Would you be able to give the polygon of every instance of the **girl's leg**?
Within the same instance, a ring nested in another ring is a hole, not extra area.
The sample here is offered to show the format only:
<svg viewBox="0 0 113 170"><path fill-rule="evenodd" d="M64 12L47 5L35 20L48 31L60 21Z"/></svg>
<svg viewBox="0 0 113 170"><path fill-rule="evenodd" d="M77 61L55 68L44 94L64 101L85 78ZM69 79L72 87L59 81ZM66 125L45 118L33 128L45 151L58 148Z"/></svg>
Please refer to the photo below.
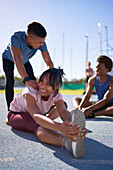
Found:
<svg viewBox="0 0 113 170"><path fill-rule="evenodd" d="M75 97L72 99L73 106L76 108L78 107L82 99L83 98Z"/></svg>
<svg viewBox="0 0 113 170"><path fill-rule="evenodd" d="M49 129L44 128L40 126L37 130L36 136L38 137L40 141L51 145L60 146L60 147L63 146L62 143L62 137L61 137L62 135L56 132ZM48 117L53 120L59 117L59 114L56 108L53 108L49 113ZM65 101L64 103L67 109L67 104Z"/></svg>
<svg viewBox="0 0 113 170"><path fill-rule="evenodd" d="M48 117L53 120L59 117L59 114L55 106L54 108L50 109L50 110L47 117ZM67 107L68 107L66 102L64 102L64 103L67 109Z"/></svg>
<svg viewBox="0 0 113 170"><path fill-rule="evenodd" d="M40 141L45 143L57 146L62 146L62 140L60 136L61 136L61 135L53 131L39 126L34 120L28 113L19 113L11 112L11 110L8 114L8 125L9 125L13 128L24 131L31 132L35 133L37 137L38 137Z"/></svg>
<svg viewBox="0 0 113 170"><path fill-rule="evenodd" d="M103 109L99 111L94 112L94 115L97 116L113 116L113 106L109 107L105 108L107 109Z"/></svg>
<svg viewBox="0 0 113 170"><path fill-rule="evenodd" d="M82 99L83 98L78 97L74 97L72 100L73 105L76 109L78 107ZM89 101L88 100L85 104L84 102L84 107L87 107L93 104Z"/></svg>
<svg viewBox="0 0 113 170"><path fill-rule="evenodd" d="M37 129L39 126L34 120L31 116L30 114L26 113L21 113L19 112L17 113L9 111L8 116L8 125L9 125L13 128L24 131L36 133L37 131Z"/></svg>
<svg viewBox="0 0 113 170"><path fill-rule="evenodd" d="M56 132L53 131L42 127L40 126L37 131L36 135L41 142L52 145L59 146L61 147L62 145L62 140L61 135Z"/></svg>
<svg viewBox="0 0 113 170"><path fill-rule="evenodd" d="M48 113L50 114L46 117L48 117L53 120L59 117L59 114L56 108L54 108Z"/></svg>

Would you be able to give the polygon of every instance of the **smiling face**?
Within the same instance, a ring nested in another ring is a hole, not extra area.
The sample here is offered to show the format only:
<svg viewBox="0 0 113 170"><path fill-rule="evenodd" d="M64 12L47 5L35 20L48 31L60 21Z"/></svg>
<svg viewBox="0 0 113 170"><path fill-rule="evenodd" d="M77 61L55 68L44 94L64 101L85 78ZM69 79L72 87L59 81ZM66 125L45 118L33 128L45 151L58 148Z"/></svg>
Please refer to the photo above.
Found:
<svg viewBox="0 0 113 170"><path fill-rule="evenodd" d="M36 35L36 36L32 34L29 34L27 39L27 43L29 47L30 46L34 48L35 49L39 48L41 45L42 47L45 40L45 38L42 38Z"/></svg>
<svg viewBox="0 0 113 170"><path fill-rule="evenodd" d="M55 92L56 91L52 89L54 88L50 85L49 80L49 76L45 76L43 80L41 81L39 81L38 86L40 96L43 98L43 97L48 98L50 95L51 94Z"/></svg>
<svg viewBox="0 0 113 170"><path fill-rule="evenodd" d="M110 69L106 69L105 64L100 62L97 62L96 65L95 71L97 76L102 76L106 75L109 70Z"/></svg>
<svg viewBox="0 0 113 170"><path fill-rule="evenodd" d="M44 98L44 96L48 96L49 98L50 94L54 93L53 94L53 98L54 97L58 94L59 88L62 83L62 77L60 72L59 69L54 68L50 68L52 69L49 69L43 72L39 79L38 85L39 87L39 93L42 97L43 95L43 100ZM47 100L47 97L46 98Z"/></svg>

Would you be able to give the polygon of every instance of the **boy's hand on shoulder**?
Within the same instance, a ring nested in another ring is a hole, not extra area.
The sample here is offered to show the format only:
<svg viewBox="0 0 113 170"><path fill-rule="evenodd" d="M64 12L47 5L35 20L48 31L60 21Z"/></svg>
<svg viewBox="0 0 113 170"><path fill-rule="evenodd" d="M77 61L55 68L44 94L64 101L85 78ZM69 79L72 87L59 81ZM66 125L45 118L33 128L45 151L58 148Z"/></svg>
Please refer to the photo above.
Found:
<svg viewBox="0 0 113 170"><path fill-rule="evenodd" d="M37 81L33 80L29 80L25 82L25 85L28 87L32 87L32 88L37 90L38 89L38 85Z"/></svg>

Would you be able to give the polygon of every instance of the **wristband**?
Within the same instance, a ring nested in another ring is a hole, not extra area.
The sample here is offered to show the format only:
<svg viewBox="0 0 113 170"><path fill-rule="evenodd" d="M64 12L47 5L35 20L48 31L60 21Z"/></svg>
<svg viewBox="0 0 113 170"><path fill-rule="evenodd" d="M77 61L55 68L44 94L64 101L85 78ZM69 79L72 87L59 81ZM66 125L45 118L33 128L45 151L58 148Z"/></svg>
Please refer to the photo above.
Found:
<svg viewBox="0 0 113 170"><path fill-rule="evenodd" d="M24 85L26 81L31 80L30 77L25 77L23 81Z"/></svg>

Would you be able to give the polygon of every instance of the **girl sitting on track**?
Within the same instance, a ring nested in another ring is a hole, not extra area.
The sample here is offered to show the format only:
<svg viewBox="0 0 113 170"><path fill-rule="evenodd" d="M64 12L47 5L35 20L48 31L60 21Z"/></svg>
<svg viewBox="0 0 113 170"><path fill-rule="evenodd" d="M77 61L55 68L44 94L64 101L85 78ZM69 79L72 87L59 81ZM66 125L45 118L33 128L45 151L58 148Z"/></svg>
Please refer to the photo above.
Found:
<svg viewBox="0 0 113 170"><path fill-rule="evenodd" d="M79 154L75 154L69 149L70 147L72 151L72 143L78 142L77 141L77 136L81 137L81 139L85 139L86 132L85 128L79 125L78 126L76 120L72 120L77 118L76 117L76 116L72 119L72 115L66 108L67 105L64 103L62 95L58 92L59 88L62 83L62 79L63 71L64 70L53 68L46 70L40 77L38 84L38 90L34 89L30 87L26 87L20 94L18 94L12 102L10 108L10 110L8 114L8 125L16 129L35 133L39 140L45 143L58 146L62 146L62 141L69 152L70 152L77 158L83 157L85 153L84 145L79 142L79 145L78 150ZM55 118L60 117L63 121L64 122L60 123L53 121ZM79 152L80 148L84 151ZM76 123L72 123L75 121ZM85 124L85 122L82 123ZM73 148L76 149L78 148Z"/></svg>

